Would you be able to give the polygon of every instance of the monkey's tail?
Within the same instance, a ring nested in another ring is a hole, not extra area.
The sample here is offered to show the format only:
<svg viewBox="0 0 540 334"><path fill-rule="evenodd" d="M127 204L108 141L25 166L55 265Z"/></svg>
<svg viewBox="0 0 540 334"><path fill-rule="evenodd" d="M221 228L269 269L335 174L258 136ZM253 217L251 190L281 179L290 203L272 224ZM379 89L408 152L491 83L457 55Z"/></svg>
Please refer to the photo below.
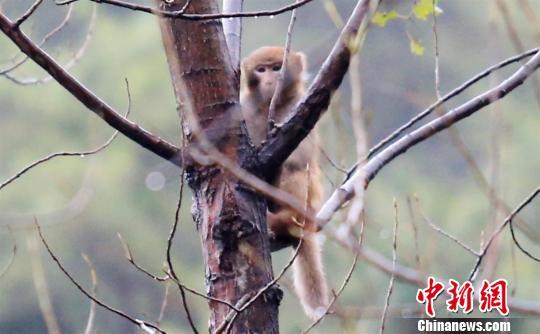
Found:
<svg viewBox="0 0 540 334"><path fill-rule="evenodd" d="M314 232L305 234L296 258L293 264L294 284L295 288L305 312L311 319L316 320L324 314L329 303L329 298L328 287L323 269L321 250Z"/></svg>

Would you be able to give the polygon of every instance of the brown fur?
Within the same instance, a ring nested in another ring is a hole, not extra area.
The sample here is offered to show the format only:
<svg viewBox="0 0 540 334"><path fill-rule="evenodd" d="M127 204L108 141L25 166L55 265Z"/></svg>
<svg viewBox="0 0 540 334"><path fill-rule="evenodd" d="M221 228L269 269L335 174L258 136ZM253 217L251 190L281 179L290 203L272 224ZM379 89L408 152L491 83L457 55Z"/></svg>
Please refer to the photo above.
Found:
<svg viewBox="0 0 540 334"><path fill-rule="evenodd" d="M328 289L322 266L321 250L315 235L317 223L306 220L302 229L298 222L302 222L302 217L294 211L271 204L267 219L270 230L278 236L292 236L299 239L303 234L301 246L293 266L295 287L306 314L315 319L328 305ZM284 51L283 47L261 47L242 61L243 88L241 96L242 109L248 130L253 143L258 147L267 137L269 105L275 89L283 59ZM274 185L296 197L302 203L306 201L310 209L317 210L320 204L322 192L318 153L318 136L314 129L282 165L280 175ZM305 56L301 53L291 51L288 56L287 65L282 91L276 105L276 122L281 123L288 117L304 92L302 77L305 66Z"/></svg>

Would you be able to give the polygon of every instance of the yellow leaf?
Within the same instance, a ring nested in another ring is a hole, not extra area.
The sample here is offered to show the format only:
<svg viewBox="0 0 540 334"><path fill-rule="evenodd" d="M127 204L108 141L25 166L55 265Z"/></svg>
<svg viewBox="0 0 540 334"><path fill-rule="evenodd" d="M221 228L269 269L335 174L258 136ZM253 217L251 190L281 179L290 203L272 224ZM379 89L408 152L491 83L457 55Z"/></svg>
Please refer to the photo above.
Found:
<svg viewBox="0 0 540 334"><path fill-rule="evenodd" d="M381 12L377 11L374 15L372 19L372 22L377 25L381 27L384 27L387 23L388 22L397 18L399 16L398 15L397 11L393 10L389 12Z"/></svg>
<svg viewBox="0 0 540 334"><path fill-rule="evenodd" d="M425 48L420 41L415 39L412 37L410 37L410 47L411 53L412 53L417 56L423 56L425 49Z"/></svg>
<svg viewBox="0 0 540 334"><path fill-rule="evenodd" d="M436 0L435 1L435 7L433 0L419 0L413 7L413 13L415 17L421 20L427 20L427 18L435 13L435 15L442 13L442 10L438 7L436 5L438 1Z"/></svg>

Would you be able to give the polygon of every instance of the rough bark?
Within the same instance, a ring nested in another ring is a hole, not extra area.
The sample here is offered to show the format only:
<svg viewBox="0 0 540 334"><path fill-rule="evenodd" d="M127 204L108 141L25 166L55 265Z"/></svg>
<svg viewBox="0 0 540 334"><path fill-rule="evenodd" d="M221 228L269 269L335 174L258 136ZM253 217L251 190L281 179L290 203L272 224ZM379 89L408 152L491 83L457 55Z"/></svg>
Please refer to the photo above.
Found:
<svg viewBox="0 0 540 334"><path fill-rule="evenodd" d="M188 182L194 193L193 214L201 240L206 271L205 275L208 295L235 304L243 297L251 297L273 278L269 244L266 225L266 205L264 199L222 169L215 165L203 165L192 163L185 166ZM253 172L257 152L249 142L238 104L239 76L231 64L220 20L191 21L179 19L162 18L160 23L166 53L180 111L191 112L198 119L199 129L193 123L191 118L184 126L187 136L188 145L197 145L197 137L203 136L232 161ZM237 317L230 333L278 333L278 307L283 293L276 287L269 289L254 303ZM210 302L210 331L212 332L221 325L231 311L228 306L217 302ZM191 1L186 13L216 13L218 9L216 1L210 0ZM161 3L161 10L180 10L185 3L181 0L171 4ZM185 95L190 96L188 109Z"/></svg>

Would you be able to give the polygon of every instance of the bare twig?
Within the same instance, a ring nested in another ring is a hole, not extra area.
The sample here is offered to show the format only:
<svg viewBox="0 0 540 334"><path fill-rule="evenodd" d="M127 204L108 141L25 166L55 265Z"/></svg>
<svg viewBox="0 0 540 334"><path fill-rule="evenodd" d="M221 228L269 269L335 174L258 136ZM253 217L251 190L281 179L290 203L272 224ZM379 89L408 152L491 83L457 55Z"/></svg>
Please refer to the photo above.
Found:
<svg viewBox="0 0 540 334"><path fill-rule="evenodd" d="M395 277L394 272L395 274L395 268L397 260L397 232L399 219L398 218L398 207L396 199L394 199L394 208L395 212L394 223L393 239L392 256L393 256L392 263L392 271L386 297L385 299L385 303L383 311L381 318L380 327L379 333L384 333L386 318L390 302L390 298L393 290L394 281Z"/></svg>
<svg viewBox="0 0 540 334"><path fill-rule="evenodd" d="M492 66L477 74L432 104L427 108L379 142L370 149L367 155L362 162L370 158L386 146L424 118L428 116L437 108L449 100L457 96L465 90L482 79L488 76L492 73L509 65L518 62L535 54L540 50L540 48L535 48L504 60L499 63ZM350 168L345 181L349 179L356 170L360 162L358 162Z"/></svg>
<svg viewBox="0 0 540 334"><path fill-rule="evenodd" d="M270 103L268 113L268 119L270 126L274 126L275 118L276 107L281 97L286 71L287 73L288 59L292 38L292 33L296 20L296 9L294 9L291 14L291 16L287 31L286 40L284 50L283 59L279 74L278 80L272 97Z"/></svg>
<svg viewBox="0 0 540 334"><path fill-rule="evenodd" d="M415 260L417 268L417 269L421 269L422 268L420 258L418 236L418 229L416 217L412 204L411 197L407 195L407 205L410 218L411 226L412 226L414 243L415 251Z"/></svg>
<svg viewBox="0 0 540 334"><path fill-rule="evenodd" d="M177 284L180 292L181 300L183 306L186 313L187 318L191 328L194 333L199 333L195 325L190 312L185 293L185 289L184 285L180 283L180 279L176 273L174 267L172 263L172 258L171 251L173 243L174 237L176 233L179 222L179 216L182 203L184 184L184 177L183 172L180 177L180 186L174 221L171 231L167 240L167 244L166 257L168 268L167 274L172 277Z"/></svg>
<svg viewBox="0 0 540 334"><path fill-rule="evenodd" d="M534 260L535 261L540 262L540 258L533 255L522 246L520 242L519 243L516 237L513 225L513 221L511 220L510 219L509 223L512 239L516 246L528 257Z"/></svg>
<svg viewBox="0 0 540 334"><path fill-rule="evenodd" d="M268 16L275 16L298 8L307 4L314 0L302 0L274 10L249 12L224 13L208 14L198 14L186 13L186 8L182 8L181 10L173 11L162 10L152 7L140 5L125 1L117 0L89 0L98 3L102 3L124 8L131 10L152 14L162 17L175 18L179 18L189 20L209 20L229 18L259 17ZM79 0L56 1L56 5L65 5L79 1Z"/></svg>
<svg viewBox="0 0 540 334"><path fill-rule="evenodd" d="M36 0L28 9L24 14L13 23L15 28L19 28L21 24L25 22L37 9L41 4L44 1L42 0Z"/></svg>
<svg viewBox="0 0 540 334"><path fill-rule="evenodd" d="M51 299L48 284L46 279L41 255L38 251L37 246L37 240L35 235L27 234L27 245L29 253L33 281L37 297L40 310L47 328L47 332L51 334L61 334L60 329Z"/></svg>
<svg viewBox="0 0 540 334"><path fill-rule="evenodd" d="M61 31L66 27L71 18L74 6L70 5L67 10L63 20L53 29L44 36L38 44L41 47L51 38ZM0 69L0 75L3 75L12 71L16 69L25 63L31 58L25 55L21 60L17 61L16 60L21 53L16 54L12 59L13 64L3 69Z"/></svg>
<svg viewBox="0 0 540 334"><path fill-rule="evenodd" d="M500 84L443 115L437 118L416 130L409 133L397 141L387 147L371 159L363 166L354 172L348 180L339 188L335 191L319 211L317 217L321 228L329 221L335 211L354 196L354 190L357 184L361 184L366 188L369 183L383 167L410 148L467 117L486 106L491 104L500 99L519 86L533 74L540 65L540 52L537 52L526 64L521 67L512 75Z"/></svg>
<svg viewBox="0 0 540 334"><path fill-rule="evenodd" d="M420 199L416 196L415 195L415 200L417 208L418 211L422 218L433 230L454 242L465 250L473 255L478 256L479 256L479 253L464 243L456 237L452 235L433 223L432 222L424 213L421 207L420 203Z"/></svg>
<svg viewBox="0 0 540 334"><path fill-rule="evenodd" d="M363 31L362 26L366 23L366 19L369 9L370 0L360 0L353 11L338 40L309 88L295 108L294 112L283 125L271 132L266 143L260 148L259 157L264 175L273 175L282 163L307 136L323 113L328 107L332 95L340 85L348 69L351 55L357 52L359 34Z"/></svg>
<svg viewBox="0 0 540 334"><path fill-rule="evenodd" d="M169 295L170 287L170 282L167 282L165 285L164 295L162 303L156 324L159 326L164 317L165 311L168 304Z"/></svg>
<svg viewBox="0 0 540 334"><path fill-rule="evenodd" d="M319 150L324 158L325 158L334 169L341 173L346 174L347 174L347 170L345 169L341 166L335 161L331 158L327 151L321 146L323 145L319 145Z"/></svg>
<svg viewBox="0 0 540 334"><path fill-rule="evenodd" d="M84 55L89 44L92 39L96 22L97 22L97 5L94 5L91 16L87 31L84 40L79 49L75 52L73 56L63 67L64 71L68 71L76 64L77 64ZM4 76L8 79L16 84L21 85L32 85L45 84L49 82L54 79L51 75L39 79L35 78L19 79L9 73L5 73ZM27 56L24 60L26 61L28 58ZM70 8L72 7L70 4Z"/></svg>
<svg viewBox="0 0 540 334"><path fill-rule="evenodd" d="M98 97L91 91L79 82L70 74L66 71L52 58L17 27L15 27L12 21L2 13L0 13L0 30L22 51L27 55L46 71L61 85L72 95L89 109L114 128L121 132L133 141L165 159L181 167L180 154L179 149L173 145L146 131L136 124L124 118L114 109Z"/></svg>
<svg viewBox="0 0 540 334"><path fill-rule="evenodd" d="M33 162L22 169L13 176L8 179L0 184L0 190L1 190L8 185L35 167L53 159L57 157L68 156L76 156L83 157L93 155L98 153L102 151L108 147L117 137L119 132L115 131L111 136L105 143L101 145L96 148L86 151L74 152L60 152L54 153ZM126 78L126 87L128 99L128 106L127 111L125 117L128 117L131 111L131 96L129 87L129 83Z"/></svg>
<svg viewBox="0 0 540 334"><path fill-rule="evenodd" d="M136 325L140 328L144 330L150 328L161 333L167 333L161 329L157 326L149 322L144 321L130 316L123 312L113 307L106 304L95 297L89 292L66 270L52 250L46 241L42 233L41 228L36 221L36 227L40 238L42 242L53 261L58 267L62 272L76 288L88 298L96 303L96 304L112 313L113 313L127 320Z"/></svg>
<svg viewBox="0 0 540 334"><path fill-rule="evenodd" d="M491 236L488 240L477 258L476 262L469 276L469 280L472 281L476 278L476 276L479 267L487 251L495 239L509 223L511 227L511 223L515 216L524 208L533 201L536 196L540 193L540 187L538 187L524 200L517 206L512 213L511 213ZM516 241L514 238L514 242Z"/></svg>
<svg viewBox="0 0 540 334"><path fill-rule="evenodd" d="M169 279L169 275L162 276L158 276L153 274L144 268L139 265L138 264L134 259L132 252L129 246L120 233L117 233L118 238L124 249L126 258L136 269L140 271L154 280L162 282L162 281L166 281Z"/></svg>
<svg viewBox="0 0 540 334"><path fill-rule="evenodd" d="M87 264L90 270L90 274L92 286L92 296L96 298L97 284L97 277L94 266L87 255L83 253L82 256L84 260ZM85 329L84 334L92 334L93 332L94 323L96 308L96 304L92 299L91 301L90 310Z"/></svg>

